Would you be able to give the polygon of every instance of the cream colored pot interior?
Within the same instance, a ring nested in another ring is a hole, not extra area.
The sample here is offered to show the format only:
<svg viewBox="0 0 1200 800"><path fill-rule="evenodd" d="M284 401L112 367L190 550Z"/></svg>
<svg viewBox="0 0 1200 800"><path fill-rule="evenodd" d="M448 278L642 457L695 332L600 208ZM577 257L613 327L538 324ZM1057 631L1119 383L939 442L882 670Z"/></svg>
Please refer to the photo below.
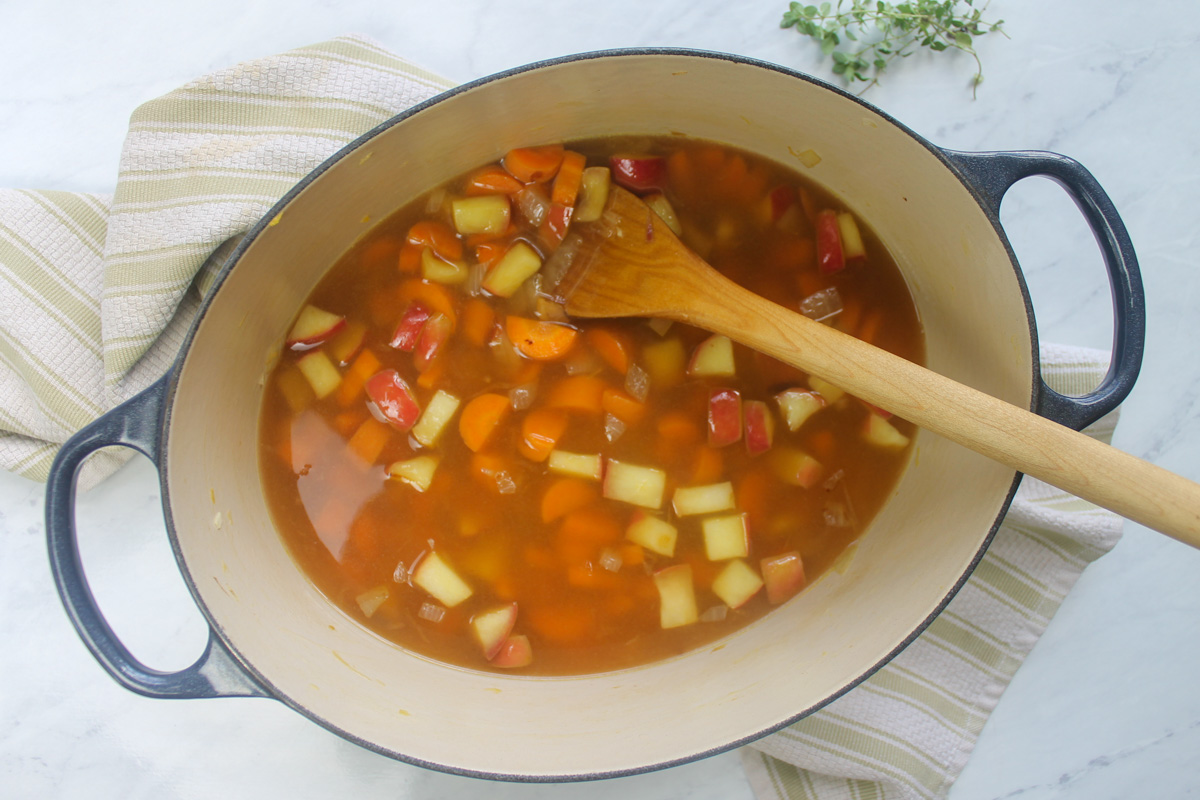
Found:
<svg viewBox="0 0 1200 800"><path fill-rule="evenodd" d="M397 206L444 180L500 156L510 146L619 133L688 134L730 143L800 168L796 154L813 149L822 160L806 172L841 197L878 231L904 268L927 332L930 367L1026 408L1032 393L1031 335L1023 295L1003 243L968 191L927 148L886 119L833 91L772 69L709 57L656 54L626 54L570 61L500 78L454 95L393 126L336 163L299 194L245 252L203 317L179 375L169 423L167 495L183 564L201 604L237 654L280 698L342 734L399 757L449 770L539 779L636 771L691 758L760 734L824 702L872 671L937 610L976 558L1005 503L1013 472L921 431L912 464L891 500L840 572L830 574L768 618L726 641L658 665L597 676L539 679L473 673L417 658L361 628L324 599L295 567L274 529L260 493L256 441L262 374L304 298L341 252Z"/></svg>

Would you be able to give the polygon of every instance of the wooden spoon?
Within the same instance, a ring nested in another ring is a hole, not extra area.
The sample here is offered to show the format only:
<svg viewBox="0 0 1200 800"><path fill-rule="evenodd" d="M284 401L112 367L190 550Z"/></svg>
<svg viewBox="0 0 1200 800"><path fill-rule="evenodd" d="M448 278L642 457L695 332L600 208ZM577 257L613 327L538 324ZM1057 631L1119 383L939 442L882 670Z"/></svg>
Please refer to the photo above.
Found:
<svg viewBox="0 0 1200 800"><path fill-rule="evenodd" d="M1033 413L966 386L762 298L725 278L682 244L657 214L632 194L614 186L600 221L576 224L545 270L568 314L577 317L658 317L680 321L723 335L802 370L825 379L853 395L986 456L1192 546L1200 549L1200 485Z"/></svg>

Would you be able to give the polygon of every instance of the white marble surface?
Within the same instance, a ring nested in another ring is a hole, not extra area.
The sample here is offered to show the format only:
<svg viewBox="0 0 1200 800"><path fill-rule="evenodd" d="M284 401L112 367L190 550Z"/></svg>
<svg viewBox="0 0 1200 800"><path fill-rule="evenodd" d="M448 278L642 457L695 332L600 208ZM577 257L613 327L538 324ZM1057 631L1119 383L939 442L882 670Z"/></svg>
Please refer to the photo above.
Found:
<svg viewBox="0 0 1200 800"><path fill-rule="evenodd" d="M467 80L541 58L608 47L681 46L733 52L825 75L814 52L793 33L776 28L785 0L610 0L606 3L454 0L439 3L210 0L202 5L143 0L0 2L5 38L0 61L0 186L111 192L127 117L137 105L209 70L350 32L360 32L450 79ZM1196 205L1200 197L1200 112L1195 103L1199 75L1200 6L1158 0L1132 5L1111 0L992 0L993 12L1006 19L1011 41L993 37L981 43L988 78L973 102L965 85L971 69L966 58L912 58L866 98L939 145L962 149L1054 149L1089 166L1112 197L1138 246L1147 291L1148 349L1140 381L1125 407L1115 444L1194 479L1200 479L1200 365L1194 328L1200 296ZM424 771L367 753L269 700L155 701L125 691L106 676L73 633L51 585L45 552L41 486L0 473L0 795L8 797L180 797L600 798L621 795L631 800L751 797L735 754L620 781L558 786L496 785ZM1118 547L1086 571L989 721L951 799L1188 797L1200 794L1200 703L1200 554L1129 523ZM163 532L154 470L140 458L78 501L85 564L101 605L130 648L154 667L178 669L199 653L206 631L176 572ZM1108 294L1095 246L1070 202L1048 182L1029 181L1010 192L1002 215L1033 290L1043 340L1106 347L1111 335Z"/></svg>

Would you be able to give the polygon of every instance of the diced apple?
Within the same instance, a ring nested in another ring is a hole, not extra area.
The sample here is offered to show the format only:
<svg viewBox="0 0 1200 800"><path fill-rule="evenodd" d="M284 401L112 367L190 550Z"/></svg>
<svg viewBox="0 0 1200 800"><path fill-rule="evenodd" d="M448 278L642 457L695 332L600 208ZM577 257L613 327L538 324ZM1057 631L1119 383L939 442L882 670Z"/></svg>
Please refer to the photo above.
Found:
<svg viewBox="0 0 1200 800"><path fill-rule="evenodd" d="M674 322L670 319L658 318L652 318L647 321L647 325L660 337L665 336L672 326Z"/></svg>
<svg viewBox="0 0 1200 800"><path fill-rule="evenodd" d="M676 236L682 236L682 227L674 209L664 194L656 192L645 197L644 201L664 222Z"/></svg>
<svg viewBox="0 0 1200 800"><path fill-rule="evenodd" d="M324 398L337 389L341 381L341 374L323 350L316 350L305 354L295 363L313 390L317 398Z"/></svg>
<svg viewBox="0 0 1200 800"><path fill-rule="evenodd" d="M717 389L710 393L708 408L708 444L713 447L722 447L738 441L742 438L742 411L740 393L731 389Z"/></svg>
<svg viewBox="0 0 1200 800"><path fill-rule="evenodd" d="M662 388L672 387L682 382L685 376L686 355L682 342L679 338L673 336L646 344L642 351L642 364L655 386Z"/></svg>
<svg viewBox="0 0 1200 800"><path fill-rule="evenodd" d="M490 661L493 666L501 668L519 668L527 666L532 663L533 659L532 647L527 636L523 635L511 635L503 643L499 651Z"/></svg>
<svg viewBox="0 0 1200 800"><path fill-rule="evenodd" d="M481 234L501 234L508 229L511 218L511 203L506 195L497 194L463 198L452 201L451 212L456 230L460 235Z"/></svg>
<svg viewBox="0 0 1200 800"><path fill-rule="evenodd" d="M427 554L419 561L412 575L413 583L448 608L453 608L469 598L473 592L471 588L449 565L436 551Z"/></svg>
<svg viewBox="0 0 1200 800"><path fill-rule="evenodd" d="M802 559L798 552L792 551L776 556L762 559L760 564L768 602L773 605L780 604L796 594L805 586L806 581Z"/></svg>
<svg viewBox="0 0 1200 800"><path fill-rule="evenodd" d="M285 367L278 373L277 384L291 411L295 413L303 410L311 404L314 398L314 392L309 382L299 369Z"/></svg>
<svg viewBox="0 0 1200 800"><path fill-rule="evenodd" d="M422 412L412 390L395 369L388 369L377 373L367 380L365 388L370 401L383 419L398 429L404 431L409 430L416 422Z"/></svg>
<svg viewBox="0 0 1200 800"><path fill-rule="evenodd" d="M713 335L700 343L694 351L687 367L687 375L695 377L732 377L736 375L736 367L732 342L729 338L721 335Z"/></svg>
<svg viewBox="0 0 1200 800"><path fill-rule="evenodd" d="M848 265L864 261L866 257L865 248L859 227L853 214L849 212L842 212L837 215L837 222L845 260Z"/></svg>
<svg viewBox="0 0 1200 800"><path fill-rule="evenodd" d="M748 554L748 534L745 513L705 518L701 524L707 558L712 561L719 561L734 558L745 558Z"/></svg>
<svg viewBox="0 0 1200 800"><path fill-rule="evenodd" d="M518 609L516 601L473 615L470 622L474 635L481 646L486 659L491 660L496 657L512 632L517 616Z"/></svg>
<svg viewBox="0 0 1200 800"><path fill-rule="evenodd" d="M430 486L440 460L433 455L421 455L413 458L392 463L387 470L390 478L398 480L421 492L427 491Z"/></svg>
<svg viewBox="0 0 1200 800"><path fill-rule="evenodd" d="M789 431L796 432L814 414L826 406L826 401L822 395L809 391L794 388L785 390L777 394L775 398L780 410L783 419Z"/></svg>
<svg viewBox="0 0 1200 800"><path fill-rule="evenodd" d="M380 585L360 594L356 597L356 601L365 616L371 618L378 609L390 596L390 591L388 585Z"/></svg>
<svg viewBox="0 0 1200 800"><path fill-rule="evenodd" d="M775 426L775 420L772 412L765 402L756 400L744 402L743 407L744 428L746 448L749 455L754 456L770 450L772 446Z"/></svg>
<svg viewBox="0 0 1200 800"><path fill-rule="evenodd" d="M328 339L340 330L345 324L345 317L308 304L301 311L286 338L287 347L305 347L314 346Z"/></svg>
<svg viewBox="0 0 1200 800"><path fill-rule="evenodd" d="M569 452L556 449L551 451L547 460L547 466L550 471L560 474L578 477L583 479L599 481L602 477L603 463L601 454L585 454Z"/></svg>
<svg viewBox="0 0 1200 800"><path fill-rule="evenodd" d="M526 280L538 272L542 265L542 258L534 248L525 242L519 240L509 248L496 264L488 272L482 281L482 288L491 294L502 297L511 297Z"/></svg>
<svg viewBox="0 0 1200 800"><path fill-rule="evenodd" d="M459 398L443 390L438 390L428 404L418 421L412 429L413 438L426 447L434 446L458 409L460 402Z"/></svg>
<svg viewBox="0 0 1200 800"><path fill-rule="evenodd" d="M340 366L347 366L362 348L367 328L365 324L356 320L347 322L329 341L326 349L331 359Z"/></svg>
<svg viewBox="0 0 1200 800"><path fill-rule="evenodd" d="M764 581L745 560L738 558L730 561L714 580L711 589L731 609L739 608L755 595L764 585Z"/></svg>
<svg viewBox="0 0 1200 800"><path fill-rule="evenodd" d="M785 483L803 488L811 488L820 482L824 473L824 468L815 458L801 450L791 447L782 447L774 450L771 456L771 465L777 478Z"/></svg>
<svg viewBox="0 0 1200 800"><path fill-rule="evenodd" d="M899 431L884 417L874 412L869 412L863 429L864 440L877 447L893 450L899 450L905 448L909 443L910 439Z"/></svg>
<svg viewBox="0 0 1200 800"><path fill-rule="evenodd" d="M669 558L673 557L678 533L676 527L659 517L647 513L639 509L634 512L629 526L626 531L626 538L650 551Z"/></svg>
<svg viewBox="0 0 1200 800"><path fill-rule="evenodd" d="M808 383L811 388L822 396L829 405L835 404L845 395L845 391L829 382L815 375L810 375L808 379Z"/></svg>
<svg viewBox="0 0 1200 800"><path fill-rule="evenodd" d="M424 372L437 356L450 337L453 331L453 324L448 317L440 313L433 313L420 330L414 350L414 365L418 371Z"/></svg>
<svg viewBox="0 0 1200 800"><path fill-rule="evenodd" d="M732 482L726 482L698 486L680 487L675 490L673 497L673 506L677 515L684 516L715 513L735 508L735 500Z"/></svg>
<svg viewBox="0 0 1200 800"><path fill-rule="evenodd" d="M824 210L818 214L815 221L817 258L820 271L825 274L833 274L841 271L847 265L836 212L829 210Z"/></svg>
<svg viewBox="0 0 1200 800"><path fill-rule="evenodd" d="M604 497L651 509L659 509L662 504L666 481L666 473L660 469L635 465L622 462L609 458L604 476L602 493Z"/></svg>
<svg viewBox="0 0 1200 800"><path fill-rule="evenodd" d="M614 182L638 194L642 194L664 188L667 178L667 170L666 159L660 156L640 155L616 155L611 157L609 165Z"/></svg>
<svg viewBox="0 0 1200 800"><path fill-rule="evenodd" d="M698 619L698 614L693 583L691 566L684 564L678 564L663 569L655 573L653 577L660 601L660 623L663 630L695 623Z"/></svg>
<svg viewBox="0 0 1200 800"><path fill-rule="evenodd" d="M411 352L415 349L422 330L431 314L430 310L422 303L414 300L405 310L393 334L390 346L401 351Z"/></svg>
<svg viewBox="0 0 1200 800"><path fill-rule="evenodd" d="M610 170L605 167L588 167L582 173L580 189L576 204L574 219L578 222L590 222L600 219L606 204L611 183L611 177Z"/></svg>
<svg viewBox="0 0 1200 800"><path fill-rule="evenodd" d="M778 185L767 195L768 213L769 218L772 223L778 223L789 209L793 208L796 204L796 194L790 185Z"/></svg>
<svg viewBox="0 0 1200 800"><path fill-rule="evenodd" d="M446 260L436 255L432 248L426 247L422 253L422 276L425 280L446 285L457 285L465 282L468 274L468 266L463 262Z"/></svg>

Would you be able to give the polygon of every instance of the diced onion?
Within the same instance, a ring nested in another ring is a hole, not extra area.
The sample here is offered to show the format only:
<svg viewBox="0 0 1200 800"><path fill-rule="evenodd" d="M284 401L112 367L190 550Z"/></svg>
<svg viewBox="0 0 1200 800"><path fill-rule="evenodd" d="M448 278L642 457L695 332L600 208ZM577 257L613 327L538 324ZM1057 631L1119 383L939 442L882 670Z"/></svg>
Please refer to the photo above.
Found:
<svg viewBox="0 0 1200 800"><path fill-rule="evenodd" d="M483 295L482 283L487 271L487 267L483 264L477 263L471 265L468 270L467 277L463 285L464 290L469 296L476 297Z"/></svg>
<svg viewBox="0 0 1200 800"><path fill-rule="evenodd" d="M510 405L513 410L524 410L531 407L536 396L537 383L530 383L513 387L509 391L509 395Z"/></svg>
<svg viewBox="0 0 1200 800"><path fill-rule="evenodd" d="M704 611L697 619L701 622L718 622L723 621L727 616L728 608L725 604L720 604L712 607Z"/></svg>
<svg viewBox="0 0 1200 800"><path fill-rule="evenodd" d="M446 190L443 188L439 188L430 193L426 204L425 213L430 215L435 214L441 211L446 199Z"/></svg>
<svg viewBox="0 0 1200 800"><path fill-rule="evenodd" d="M844 477L844 469L839 469L832 474L823 482L823 488L828 491L833 490L841 481Z"/></svg>
<svg viewBox="0 0 1200 800"><path fill-rule="evenodd" d="M845 504L838 502L830 502L825 507L823 513L824 519L826 524L831 527L849 527L850 523L849 513Z"/></svg>
<svg viewBox="0 0 1200 800"><path fill-rule="evenodd" d="M650 377L648 372L637 364L631 364L626 375L625 388L627 393L640 402L645 402L648 396L650 387Z"/></svg>
<svg viewBox="0 0 1200 800"><path fill-rule="evenodd" d="M418 617L424 620L434 623L440 623L446 614L446 610L443 606L430 602L423 603L418 612Z"/></svg>
<svg viewBox="0 0 1200 800"><path fill-rule="evenodd" d="M621 420L612 414L607 414L605 418L605 433L606 439L610 442L615 442L626 431L626 423Z"/></svg>
<svg viewBox="0 0 1200 800"><path fill-rule="evenodd" d="M576 347L571 350L564 364L564 369L568 375L593 374L600 371L602 365L599 358L590 348Z"/></svg>
<svg viewBox="0 0 1200 800"><path fill-rule="evenodd" d="M799 310L806 316L819 322L827 320L840 313L843 309L843 304L836 287L830 287L807 296L799 303Z"/></svg>
<svg viewBox="0 0 1200 800"><path fill-rule="evenodd" d="M514 477L506 471L502 470L494 474L494 478L498 492L503 495L515 494L517 487Z"/></svg>
<svg viewBox="0 0 1200 800"><path fill-rule="evenodd" d="M397 564L393 574L393 580L399 584L406 584L410 582L411 575L411 571L405 563L402 561Z"/></svg>
<svg viewBox="0 0 1200 800"><path fill-rule="evenodd" d="M623 564L623 560L619 554L610 548L606 548L600 553L599 565L606 570L612 572L618 572L621 568Z"/></svg>
<svg viewBox="0 0 1200 800"><path fill-rule="evenodd" d="M539 227L545 219L550 206L549 201L536 191L531 189L524 189L515 196L518 209L532 227Z"/></svg>

